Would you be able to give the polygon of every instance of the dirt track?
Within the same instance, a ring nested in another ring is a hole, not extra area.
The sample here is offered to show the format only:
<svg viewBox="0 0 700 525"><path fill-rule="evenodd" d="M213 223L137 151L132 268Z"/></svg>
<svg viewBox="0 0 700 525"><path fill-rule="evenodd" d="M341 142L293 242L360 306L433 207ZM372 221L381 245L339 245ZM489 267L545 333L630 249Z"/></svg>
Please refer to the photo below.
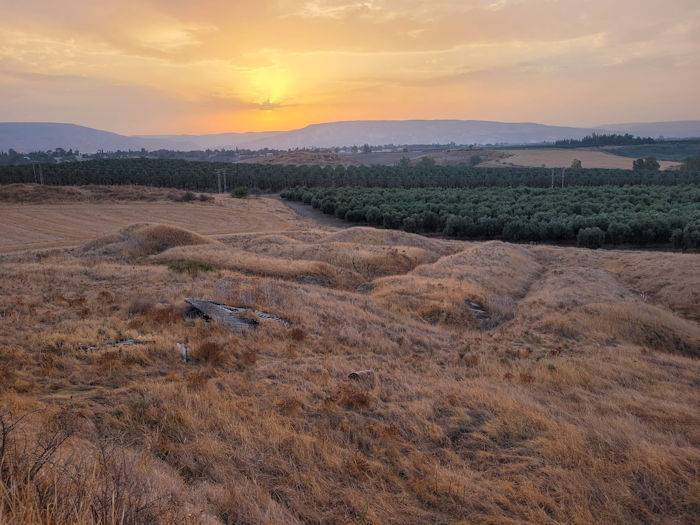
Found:
<svg viewBox="0 0 700 525"><path fill-rule="evenodd" d="M303 220L279 200L264 198L232 199L219 197L215 203L145 202L102 203L84 202L53 204L3 204L0 208L0 253L4 253L22 250L74 246L117 231L131 224L147 222L164 223L188 229L204 235L219 235L235 233L277 231L292 228Z"/></svg>
<svg viewBox="0 0 700 525"><path fill-rule="evenodd" d="M287 200L282 200L281 202L299 215L313 220L317 225L341 228L347 228L355 225L355 224L347 222L332 215L328 215L313 207L304 203Z"/></svg>

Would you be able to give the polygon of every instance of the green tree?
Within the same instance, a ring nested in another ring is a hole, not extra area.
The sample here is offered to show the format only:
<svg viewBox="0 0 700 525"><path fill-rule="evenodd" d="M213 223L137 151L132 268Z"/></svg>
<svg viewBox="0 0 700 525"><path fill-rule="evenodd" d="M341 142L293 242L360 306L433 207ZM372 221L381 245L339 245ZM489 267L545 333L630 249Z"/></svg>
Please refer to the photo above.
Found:
<svg viewBox="0 0 700 525"><path fill-rule="evenodd" d="M570 167L572 169L580 169L582 168L582 164L581 160L577 159L573 159L573 160Z"/></svg>
<svg viewBox="0 0 700 525"><path fill-rule="evenodd" d="M418 167L427 168L431 168L435 166L435 161L433 158L425 156L420 159L417 164Z"/></svg>
<svg viewBox="0 0 700 525"><path fill-rule="evenodd" d="M602 247L605 239L605 234L599 227L593 227L589 228L584 228L580 229L577 235L577 246L595 249Z"/></svg>
<svg viewBox="0 0 700 525"><path fill-rule="evenodd" d="M250 189L246 186L241 186L234 188L231 193L232 197L237 198L243 198L249 195L250 193Z"/></svg>
<svg viewBox="0 0 700 525"><path fill-rule="evenodd" d="M653 171L657 171L660 169L660 165L655 157L650 156L643 159L641 158L633 161L633 170L638 171L646 170Z"/></svg>
<svg viewBox="0 0 700 525"><path fill-rule="evenodd" d="M380 209L376 206L372 206L367 209L365 215L366 221L371 224L377 225L382 224L383 220L383 215Z"/></svg>
<svg viewBox="0 0 700 525"><path fill-rule="evenodd" d="M700 171L700 156L696 156L694 157L689 157L684 160L681 169L685 171Z"/></svg>
<svg viewBox="0 0 700 525"><path fill-rule="evenodd" d="M645 169L654 171L658 171L660 169L660 165L656 158L652 156L651 156L644 159L644 165Z"/></svg>
<svg viewBox="0 0 700 525"><path fill-rule="evenodd" d="M609 241L614 245L622 244L628 240L631 233L629 226L618 221L613 221L615 222L610 223L607 230L607 236Z"/></svg>

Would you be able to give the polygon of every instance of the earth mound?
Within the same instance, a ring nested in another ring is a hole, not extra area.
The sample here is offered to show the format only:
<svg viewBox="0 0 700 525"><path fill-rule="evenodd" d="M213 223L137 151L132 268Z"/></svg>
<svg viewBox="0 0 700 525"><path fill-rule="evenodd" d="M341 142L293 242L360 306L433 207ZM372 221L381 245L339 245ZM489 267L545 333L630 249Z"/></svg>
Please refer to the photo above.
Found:
<svg viewBox="0 0 700 525"><path fill-rule="evenodd" d="M210 244L217 244L217 242L191 231L173 226L162 224L147 224L135 224L124 229L116 234L103 237L87 244L82 248L85 252L129 258L137 258L157 254L174 247Z"/></svg>

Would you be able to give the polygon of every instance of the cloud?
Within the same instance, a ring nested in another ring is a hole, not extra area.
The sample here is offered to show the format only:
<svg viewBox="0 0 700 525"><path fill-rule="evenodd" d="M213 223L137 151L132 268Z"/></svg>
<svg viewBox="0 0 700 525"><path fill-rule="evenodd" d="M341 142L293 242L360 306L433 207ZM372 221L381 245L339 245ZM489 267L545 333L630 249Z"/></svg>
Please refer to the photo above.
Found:
<svg viewBox="0 0 700 525"><path fill-rule="evenodd" d="M696 0L615 0L278 0L202 1L168 0L78 1L25 0L4 5L0 31L0 114L33 121L44 115L124 131L190 131L176 126L217 127L211 131L289 127L335 118L397 118L442 116L496 118L506 110L532 121L552 113L541 86L556 92L560 114L568 118L587 119L592 107L625 108L624 120L639 120L637 114L655 107L659 121L683 110L689 118L700 115L699 101L686 86L700 83L700 6ZM645 91L644 79L653 79L645 100L629 94ZM604 101L581 95L588 90Z"/></svg>
<svg viewBox="0 0 700 525"><path fill-rule="evenodd" d="M0 92L3 120L14 121L71 122L123 133L157 133L170 128L179 121L200 114L240 111L258 107L256 105L236 98L211 96L194 99L185 99L174 97L165 92L141 86L70 75L51 75L0 69Z"/></svg>

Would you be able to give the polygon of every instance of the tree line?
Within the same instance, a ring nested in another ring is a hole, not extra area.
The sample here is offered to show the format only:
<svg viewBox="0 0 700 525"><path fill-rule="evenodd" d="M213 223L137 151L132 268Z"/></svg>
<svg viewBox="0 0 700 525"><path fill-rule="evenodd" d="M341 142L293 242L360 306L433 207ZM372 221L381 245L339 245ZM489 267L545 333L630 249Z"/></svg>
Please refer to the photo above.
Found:
<svg viewBox="0 0 700 525"><path fill-rule="evenodd" d="M593 133L581 139L568 139L555 141L555 145L559 147L594 147L605 146L628 145L654 144L658 141L650 137L637 137L628 133L624 134L599 134Z"/></svg>
<svg viewBox="0 0 700 525"><path fill-rule="evenodd" d="M55 164L0 166L0 184L38 182L37 174L39 165L46 185L115 185L130 184L160 187L169 187L198 192L213 192L218 190L219 176L223 179L227 189L244 186L263 192L276 192L296 186L317 187L344 187L413 188L429 187L460 188L529 186L543 188L562 185L562 175L565 186L636 185L671 185L700 183L700 169L693 165L694 169L663 171L645 169L631 170L596 169L592 168L557 170L545 168L484 168L465 166L437 166L425 162L417 165L332 167L212 162L191 162L175 159L137 159L105 159Z"/></svg>
<svg viewBox="0 0 700 525"><path fill-rule="evenodd" d="M673 186L606 186L545 189L528 187L459 189L435 188L409 189L387 188L295 188L282 193L284 198L308 203L324 212L348 221L417 233L436 233L463 239L500 239L508 241L539 241L577 244L589 247L626 244L643 245L671 245L676 248L693 249L700 247L700 184Z"/></svg>

